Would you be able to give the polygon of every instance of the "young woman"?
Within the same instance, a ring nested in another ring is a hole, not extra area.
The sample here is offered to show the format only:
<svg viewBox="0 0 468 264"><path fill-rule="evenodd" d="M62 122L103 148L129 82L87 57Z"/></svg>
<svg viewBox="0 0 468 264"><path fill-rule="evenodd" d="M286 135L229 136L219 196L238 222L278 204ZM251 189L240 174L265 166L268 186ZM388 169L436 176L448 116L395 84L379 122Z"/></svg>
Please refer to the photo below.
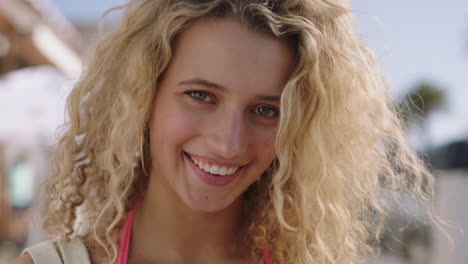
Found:
<svg viewBox="0 0 468 264"><path fill-rule="evenodd" d="M360 263L379 252L375 245L380 236L385 213L385 205L381 198L383 191L397 196L402 192L410 192L426 204L430 217L433 179L421 162L405 142L399 119L389 103L386 88L370 52L355 38L350 8L345 0L134 0L126 6L127 10L118 28L98 45L94 58L83 77L70 96L68 107L70 122L57 147L54 162L54 173L48 183L48 212L45 227L53 239L26 250L16 263L316 263Z"/></svg>

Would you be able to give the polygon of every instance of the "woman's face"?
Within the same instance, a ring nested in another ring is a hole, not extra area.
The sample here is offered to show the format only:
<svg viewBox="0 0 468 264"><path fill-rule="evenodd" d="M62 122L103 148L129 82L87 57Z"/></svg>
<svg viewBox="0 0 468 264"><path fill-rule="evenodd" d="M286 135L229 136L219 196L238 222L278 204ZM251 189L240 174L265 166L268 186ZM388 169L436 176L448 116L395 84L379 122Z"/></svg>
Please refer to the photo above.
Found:
<svg viewBox="0 0 468 264"><path fill-rule="evenodd" d="M270 36L253 32L237 22L229 20L201 20L191 25L176 41L172 60L160 83L151 113L150 128L151 149L153 160L150 183L150 190L167 191L180 199L189 207L195 210L211 212L222 210L234 202L253 182L259 178L275 158L275 139L279 117L280 96L294 68L294 51L288 43Z"/></svg>

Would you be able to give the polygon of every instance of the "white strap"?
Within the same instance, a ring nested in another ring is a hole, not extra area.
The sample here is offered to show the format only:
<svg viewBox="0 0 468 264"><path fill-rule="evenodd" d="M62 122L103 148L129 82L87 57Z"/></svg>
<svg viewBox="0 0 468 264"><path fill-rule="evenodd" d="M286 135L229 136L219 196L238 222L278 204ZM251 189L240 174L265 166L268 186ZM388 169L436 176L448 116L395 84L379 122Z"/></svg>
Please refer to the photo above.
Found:
<svg viewBox="0 0 468 264"><path fill-rule="evenodd" d="M32 257L35 263L36 264L91 264L88 252L86 247L80 238L74 238L67 243L65 243L46 241L41 242L34 246L24 250L23 253L28 252Z"/></svg>
<svg viewBox="0 0 468 264"><path fill-rule="evenodd" d="M58 243L58 247L62 254L64 262L64 264L91 264L89 256L88 251L82 240L79 238L73 238L70 242L66 243Z"/></svg>
<svg viewBox="0 0 468 264"><path fill-rule="evenodd" d="M52 242L50 241L43 241L31 247L24 250L21 254L28 253L30 254L35 264L62 264L62 263L61 259L56 250Z"/></svg>

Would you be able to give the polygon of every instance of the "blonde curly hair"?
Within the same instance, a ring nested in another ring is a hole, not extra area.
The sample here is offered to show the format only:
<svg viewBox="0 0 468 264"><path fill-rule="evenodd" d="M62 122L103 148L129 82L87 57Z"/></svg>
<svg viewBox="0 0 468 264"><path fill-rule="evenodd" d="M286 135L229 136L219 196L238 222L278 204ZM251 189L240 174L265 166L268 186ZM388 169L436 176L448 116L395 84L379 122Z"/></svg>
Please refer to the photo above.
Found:
<svg viewBox="0 0 468 264"><path fill-rule="evenodd" d="M245 195L249 208L250 231L247 236L252 248L252 259L260 259L263 246L267 244L276 263L360 263L379 252L374 242L379 241L387 208L381 196L384 191L398 198L401 193L411 193L426 206L430 219L435 220L431 203L433 195L433 178L424 164L406 143L400 120L390 103L384 79L376 66L372 53L357 39L353 29L353 20L348 1L337 0L134 0L124 6L126 11L118 27L98 44L93 59L68 99L69 123L57 146L53 162L54 173L47 183L48 196L45 229L52 235L67 240L76 235L89 235L103 247L112 263L117 259L119 237L118 232L125 220L127 211L145 192L144 164L150 163L147 129L148 114L158 87L158 81L170 62L173 40L195 21L202 18L233 19L253 30L264 32L294 42L297 54L296 67L282 94L279 125L276 141L277 157L260 182L251 186Z"/></svg>

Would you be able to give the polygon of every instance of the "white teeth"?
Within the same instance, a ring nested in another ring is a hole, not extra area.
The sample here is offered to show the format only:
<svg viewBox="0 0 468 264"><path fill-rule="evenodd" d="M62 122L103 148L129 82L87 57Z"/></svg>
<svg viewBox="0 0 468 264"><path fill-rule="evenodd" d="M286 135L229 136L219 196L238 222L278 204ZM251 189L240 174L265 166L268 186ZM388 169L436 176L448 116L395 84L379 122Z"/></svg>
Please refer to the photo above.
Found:
<svg viewBox="0 0 468 264"><path fill-rule="evenodd" d="M226 172L228 172L228 168L224 167L222 167L219 171L220 176L221 175L225 175L229 173Z"/></svg>
<svg viewBox="0 0 468 264"><path fill-rule="evenodd" d="M211 172L209 173L215 174L219 174L219 167L216 165L215 165L211 167L209 171Z"/></svg>
<svg viewBox="0 0 468 264"><path fill-rule="evenodd" d="M192 160L198 167L206 172L223 176L231 175L237 171L239 167L230 167L232 168L226 167L221 167L217 165L210 166L208 163L203 163L203 162L196 159L190 155L189 156Z"/></svg>

